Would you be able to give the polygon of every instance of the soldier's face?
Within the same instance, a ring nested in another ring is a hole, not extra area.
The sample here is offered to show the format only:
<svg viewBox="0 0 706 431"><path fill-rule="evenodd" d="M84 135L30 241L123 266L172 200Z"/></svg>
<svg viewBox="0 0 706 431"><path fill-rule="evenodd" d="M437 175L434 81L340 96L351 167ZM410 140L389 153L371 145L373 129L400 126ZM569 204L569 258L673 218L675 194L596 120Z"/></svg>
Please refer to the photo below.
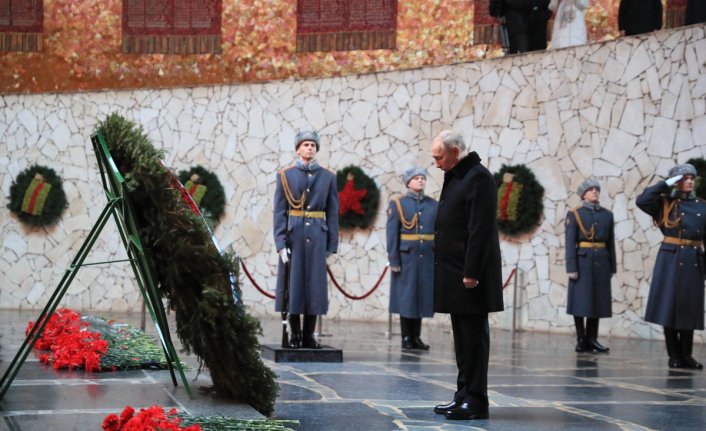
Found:
<svg viewBox="0 0 706 431"><path fill-rule="evenodd" d="M695 183L693 175L686 175L676 183L676 188L681 192L685 193L689 193L693 191Z"/></svg>
<svg viewBox="0 0 706 431"><path fill-rule="evenodd" d="M591 203L597 203L599 200L600 195L600 191L599 189L595 187L591 187L591 188L587 190L584 194L584 200L585 200Z"/></svg>
<svg viewBox="0 0 706 431"><path fill-rule="evenodd" d="M300 158L306 163L310 162L316 156L317 150L316 143L312 141L302 141L299 145L296 151Z"/></svg>
<svg viewBox="0 0 706 431"><path fill-rule="evenodd" d="M419 193L423 191L425 187L426 179L425 177L421 175L416 175L418 176L415 176L411 179L410 180L407 185L408 189L416 193Z"/></svg>

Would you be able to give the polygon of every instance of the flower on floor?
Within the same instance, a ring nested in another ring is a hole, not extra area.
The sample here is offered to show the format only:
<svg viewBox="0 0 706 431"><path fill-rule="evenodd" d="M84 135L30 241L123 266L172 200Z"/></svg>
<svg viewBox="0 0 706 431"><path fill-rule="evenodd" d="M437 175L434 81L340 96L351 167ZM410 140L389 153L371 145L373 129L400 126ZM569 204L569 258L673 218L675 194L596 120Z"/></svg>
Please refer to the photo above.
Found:
<svg viewBox="0 0 706 431"><path fill-rule="evenodd" d="M177 412L175 408L165 412L162 406L154 405L148 408L140 409L136 414L134 408L127 405L120 415L112 413L105 417L102 424L102 429L106 431L142 431L146 430L161 431L221 431L225 430L258 431L294 431L286 424L298 424L298 421L280 420L239 419L220 416L192 416L182 412Z"/></svg>
<svg viewBox="0 0 706 431"><path fill-rule="evenodd" d="M92 316L82 316L69 308L60 308L55 311L47 321L42 333L35 343L34 348L52 352L39 354L39 361L51 365L56 369L66 369L85 368L88 372L113 371L122 369L149 368L165 369L167 366L163 351L152 339L139 330L123 324ZM29 333L36 324L30 321L26 327L25 334Z"/></svg>
<svg viewBox="0 0 706 431"><path fill-rule="evenodd" d="M136 416L134 409L130 406L126 406L119 418L116 414L109 414L104 420L102 426L103 430L108 431L140 431L144 430L167 431L203 431L199 424L195 424L183 427L181 425L182 419L177 416L177 411L173 409L166 413L162 407L154 405L146 409L140 409Z"/></svg>
<svg viewBox="0 0 706 431"><path fill-rule="evenodd" d="M36 348L42 350L52 350L52 355L40 355L40 361L51 365L56 369L71 369L83 367L88 371L101 371L100 358L107 351L108 343L101 338L100 334L89 330L87 322L81 322L79 314L69 309L57 309L50 317L46 324L42 335L35 344ZM24 334L29 333L34 326L34 322L29 322Z"/></svg>

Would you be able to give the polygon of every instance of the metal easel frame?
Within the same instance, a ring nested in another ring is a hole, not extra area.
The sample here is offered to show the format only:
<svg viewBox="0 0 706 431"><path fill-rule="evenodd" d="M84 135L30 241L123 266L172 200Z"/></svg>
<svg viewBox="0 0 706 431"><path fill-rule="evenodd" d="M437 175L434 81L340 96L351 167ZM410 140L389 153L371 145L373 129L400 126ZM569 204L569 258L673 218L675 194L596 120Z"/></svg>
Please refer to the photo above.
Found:
<svg viewBox="0 0 706 431"><path fill-rule="evenodd" d="M146 307L155 325L167 362L174 386L178 385L174 371L176 367L187 393L191 397L192 393L170 336L165 310L158 292L151 261L141 242L134 209L127 193L124 178L113 161L101 129L90 138L97 157L103 186L108 202L81 247L28 334L14 358L0 380L0 401L3 398L37 340L41 335L50 317L54 313L72 281L81 267L91 265L84 262L88 254L111 215L115 221L134 273Z"/></svg>

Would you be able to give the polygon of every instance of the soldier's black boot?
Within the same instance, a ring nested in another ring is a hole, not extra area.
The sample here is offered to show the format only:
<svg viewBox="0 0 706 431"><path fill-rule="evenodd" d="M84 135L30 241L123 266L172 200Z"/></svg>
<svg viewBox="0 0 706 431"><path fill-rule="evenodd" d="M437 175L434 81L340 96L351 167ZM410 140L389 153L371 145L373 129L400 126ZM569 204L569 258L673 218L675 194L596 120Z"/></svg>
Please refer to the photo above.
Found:
<svg viewBox="0 0 706 431"><path fill-rule="evenodd" d="M681 351L681 343L680 343L677 330L672 328L664 327L664 333L666 345L667 350L669 358L668 364L669 368L684 368L684 363Z"/></svg>
<svg viewBox="0 0 706 431"><path fill-rule="evenodd" d="M321 345L317 341L314 336L315 328L316 328L317 316L315 315L304 315L304 321L303 334L302 347L313 349L321 349Z"/></svg>
<svg viewBox="0 0 706 431"><path fill-rule="evenodd" d="M584 317L574 316L575 323L577 336L577 343L574 351L581 353L587 351L585 327L584 326Z"/></svg>
<svg viewBox="0 0 706 431"><path fill-rule="evenodd" d="M599 322L599 318L587 318L586 327L587 325L587 346L588 350L592 350L601 353L608 353L610 349L606 346L604 346L597 341Z"/></svg>
<svg viewBox="0 0 706 431"><path fill-rule="evenodd" d="M405 350L408 349L414 349L415 346L412 335L411 323L411 319L400 316L400 322L402 342L401 348Z"/></svg>
<svg viewBox="0 0 706 431"><path fill-rule="evenodd" d="M289 348L297 349L301 347L302 339L301 327L300 320L300 315L294 314L289 316L290 335L289 342Z"/></svg>
<svg viewBox="0 0 706 431"><path fill-rule="evenodd" d="M683 364L685 368L693 369L697 369L699 370L703 369L703 365L697 361L692 357L693 345L693 338L694 330L680 330L679 333L681 351L683 360Z"/></svg>
<svg viewBox="0 0 706 431"><path fill-rule="evenodd" d="M420 337L421 333L421 329L422 319L421 318L417 319L409 319L412 323L413 331L413 342L416 349L423 350L429 350L430 347L422 341Z"/></svg>

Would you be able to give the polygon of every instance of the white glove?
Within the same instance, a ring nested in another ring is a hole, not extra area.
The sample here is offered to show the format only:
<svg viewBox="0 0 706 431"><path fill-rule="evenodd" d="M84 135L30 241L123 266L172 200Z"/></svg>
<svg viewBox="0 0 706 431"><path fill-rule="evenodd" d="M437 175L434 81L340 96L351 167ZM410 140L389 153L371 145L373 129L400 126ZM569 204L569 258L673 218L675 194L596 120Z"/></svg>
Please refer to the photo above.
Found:
<svg viewBox="0 0 706 431"><path fill-rule="evenodd" d="M567 273L568 277L572 280L577 280L579 275L578 272L570 272L572 273Z"/></svg>
<svg viewBox="0 0 706 431"><path fill-rule="evenodd" d="M393 272L401 272L401 266L390 266L390 270Z"/></svg>
<svg viewBox="0 0 706 431"><path fill-rule="evenodd" d="M677 175L666 180L666 184L670 187L671 187L683 178L683 175L679 174L681 175Z"/></svg>
<svg viewBox="0 0 706 431"><path fill-rule="evenodd" d="M333 253L334 254L333 252L329 251L327 251L326 258L330 257Z"/></svg>
<svg viewBox="0 0 706 431"><path fill-rule="evenodd" d="M289 254L291 253L289 249L285 247L278 251L281 260L283 264L287 264L289 261Z"/></svg>

